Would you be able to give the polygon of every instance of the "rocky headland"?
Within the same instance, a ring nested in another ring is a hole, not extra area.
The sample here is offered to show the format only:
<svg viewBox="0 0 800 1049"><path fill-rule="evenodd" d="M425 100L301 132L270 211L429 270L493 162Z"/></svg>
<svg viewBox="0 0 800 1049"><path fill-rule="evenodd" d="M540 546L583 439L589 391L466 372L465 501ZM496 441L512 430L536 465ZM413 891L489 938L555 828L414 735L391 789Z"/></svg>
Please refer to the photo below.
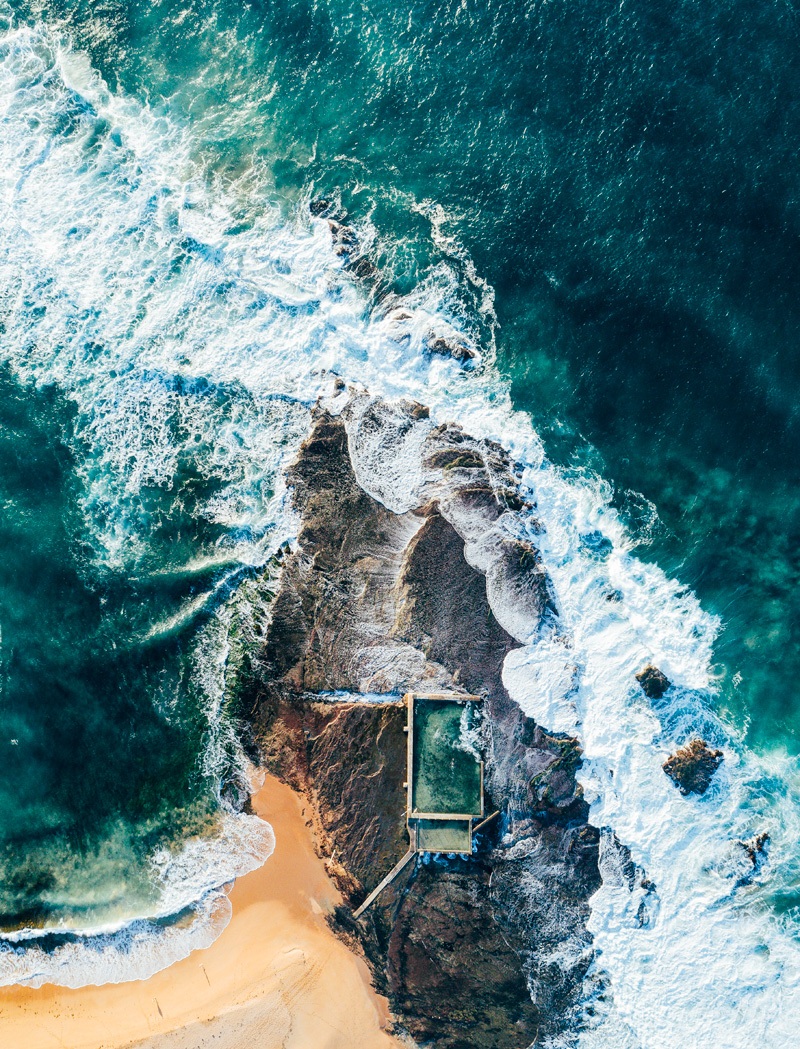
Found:
<svg viewBox="0 0 800 1049"><path fill-rule="evenodd" d="M338 933L370 963L377 988L388 996L399 1028L420 1044L453 1049L519 1049L576 1028L584 977L592 958L588 899L598 887L598 832L587 823L588 808L574 777L582 756L576 740L551 733L525 716L503 687L502 668L506 653L535 633L545 617L556 617L548 579L535 547L519 528L520 513L536 513L520 496L513 464L501 446L471 437L455 424L433 425L424 406L407 400L390 404L338 384L331 399L316 408L310 433L288 478L300 524L297 542L284 559L269 629L245 698L260 761L307 797L321 853L351 908L341 907L334 918ZM406 746L402 695L407 692L458 691L483 695L486 811L500 814L476 835L472 857L417 857L356 922L351 913L408 848L405 814Z"/></svg>

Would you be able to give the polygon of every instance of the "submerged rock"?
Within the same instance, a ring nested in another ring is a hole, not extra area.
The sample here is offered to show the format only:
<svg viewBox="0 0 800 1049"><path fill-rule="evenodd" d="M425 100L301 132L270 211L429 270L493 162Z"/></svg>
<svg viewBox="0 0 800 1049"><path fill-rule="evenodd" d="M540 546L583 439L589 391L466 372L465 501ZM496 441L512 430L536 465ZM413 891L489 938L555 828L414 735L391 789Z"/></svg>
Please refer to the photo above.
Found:
<svg viewBox="0 0 800 1049"><path fill-rule="evenodd" d="M609 556L613 549L613 544L610 539L598 531L593 531L580 536L580 547L599 560L604 560Z"/></svg>
<svg viewBox="0 0 800 1049"><path fill-rule="evenodd" d="M633 861L630 849L620 841L610 828L603 828L600 852L600 866L604 885L624 888L628 891L627 912L641 929L650 926L656 921L660 905L657 888L642 867Z"/></svg>
<svg viewBox="0 0 800 1049"><path fill-rule="evenodd" d="M380 275L378 269L362 250L357 230L347 222L345 214L337 210L336 202L329 198L320 197L312 200L309 206L310 213L315 217L325 218L330 232L335 254L343 259L344 267L359 280L369 284L374 284L379 281Z"/></svg>
<svg viewBox="0 0 800 1049"><path fill-rule="evenodd" d="M348 267L351 273L360 280L370 280L375 278L379 275L377 268L372 261L363 255L360 255L350 263Z"/></svg>
<svg viewBox="0 0 800 1049"><path fill-rule="evenodd" d="M694 739L687 746L680 748L663 763L663 769L685 795L691 793L704 794L710 784L712 778L724 757L722 750L711 750L703 739Z"/></svg>
<svg viewBox="0 0 800 1049"><path fill-rule="evenodd" d="M312 215L316 217L323 216L327 214L331 214L335 209L336 205L333 199L324 197L317 197L310 202L309 206L309 210Z"/></svg>
<svg viewBox="0 0 800 1049"><path fill-rule="evenodd" d="M358 236L354 228L330 217L327 221L331 232L335 253L341 256L349 255L357 248L358 242Z"/></svg>
<svg viewBox="0 0 800 1049"><path fill-rule="evenodd" d="M667 678L659 669L649 663L643 670L636 674L636 678L645 694L650 698L655 699L660 699L671 686L671 682Z"/></svg>
<svg viewBox="0 0 800 1049"><path fill-rule="evenodd" d="M737 841L737 843L744 851L754 869L758 869L766 853L770 840L770 836L768 832L763 832L750 839Z"/></svg>

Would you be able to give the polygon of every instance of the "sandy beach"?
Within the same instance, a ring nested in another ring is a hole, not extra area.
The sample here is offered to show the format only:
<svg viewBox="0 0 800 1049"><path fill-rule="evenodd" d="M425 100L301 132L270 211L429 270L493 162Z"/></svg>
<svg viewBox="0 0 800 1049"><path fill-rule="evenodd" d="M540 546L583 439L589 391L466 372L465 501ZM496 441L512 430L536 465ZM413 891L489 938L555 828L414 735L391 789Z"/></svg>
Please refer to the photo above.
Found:
<svg viewBox="0 0 800 1049"><path fill-rule="evenodd" d="M229 925L215 943L145 981L71 990L48 985L39 989L0 989L0 1045L5 1049L200 1049L207 1046L222 1049L396 1049L403 1043L386 1033L388 1003L374 992L366 965L335 937L324 919L341 899L314 850L300 796L269 776L254 799L255 810L275 828L276 849L264 866L239 880L230 891L233 914Z"/></svg>

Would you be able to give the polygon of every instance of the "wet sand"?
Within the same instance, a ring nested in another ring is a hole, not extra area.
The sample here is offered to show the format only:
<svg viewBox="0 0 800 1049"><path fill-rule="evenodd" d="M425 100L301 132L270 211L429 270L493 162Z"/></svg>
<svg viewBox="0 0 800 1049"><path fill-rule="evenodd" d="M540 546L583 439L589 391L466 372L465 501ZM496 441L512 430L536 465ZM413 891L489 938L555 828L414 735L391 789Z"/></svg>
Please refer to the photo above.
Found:
<svg viewBox="0 0 800 1049"><path fill-rule="evenodd" d="M255 810L275 828L276 849L263 867L238 880L229 894L233 909L232 921L214 944L144 981L71 990L49 985L39 989L0 989L0 1045L5 1049L200 1049L280 1049L399 1049L402 1043L384 1031L388 1018L387 1004L372 988L367 967L334 936L324 918L341 899L315 852L300 796L270 776L254 799Z"/></svg>

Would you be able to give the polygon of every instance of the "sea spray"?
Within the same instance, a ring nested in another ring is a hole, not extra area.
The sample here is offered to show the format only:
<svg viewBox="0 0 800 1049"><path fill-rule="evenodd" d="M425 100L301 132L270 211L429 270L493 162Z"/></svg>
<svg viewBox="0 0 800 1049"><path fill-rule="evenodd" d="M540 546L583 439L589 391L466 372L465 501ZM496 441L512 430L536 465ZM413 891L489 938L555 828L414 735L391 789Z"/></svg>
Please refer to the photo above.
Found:
<svg viewBox="0 0 800 1049"><path fill-rule="evenodd" d="M594 899L590 926L598 953L597 968L609 973L616 1019L645 1045L691 1045L698 1031L721 1044L745 1044L748 1038L769 1036L768 1044L783 1045L795 1020L774 987L794 988L799 972L795 932L787 936L765 905L763 875L737 889L735 852L758 829L783 836L771 804L763 805L764 769L762 761L744 750L736 732L714 715L710 693L712 645L718 624L703 613L692 595L631 555L614 513L602 510L595 486L565 485L553 470L525 474L538 501L537 514L546 526L537 541L552 578L559 603L559 627L569 645L550 646L545 667L537 644L510 654L506 662L504 682L526 712L554 728L579 735L586 759L579 776L595 825L612 828L653 887L645 899L624 882L608 879ZM682 797L660 767L670 750L698 732L726 748L726 760L709 792L703 799ZM649 703L633 677L651 659L675 682L663 702ZM600 561L581 550L581 538L605 515L604 529L615 545L608 558ZM732 1031L741 1032L742 1041L731 1042ZM788 798L784 818L793 812Z"/></svg>

